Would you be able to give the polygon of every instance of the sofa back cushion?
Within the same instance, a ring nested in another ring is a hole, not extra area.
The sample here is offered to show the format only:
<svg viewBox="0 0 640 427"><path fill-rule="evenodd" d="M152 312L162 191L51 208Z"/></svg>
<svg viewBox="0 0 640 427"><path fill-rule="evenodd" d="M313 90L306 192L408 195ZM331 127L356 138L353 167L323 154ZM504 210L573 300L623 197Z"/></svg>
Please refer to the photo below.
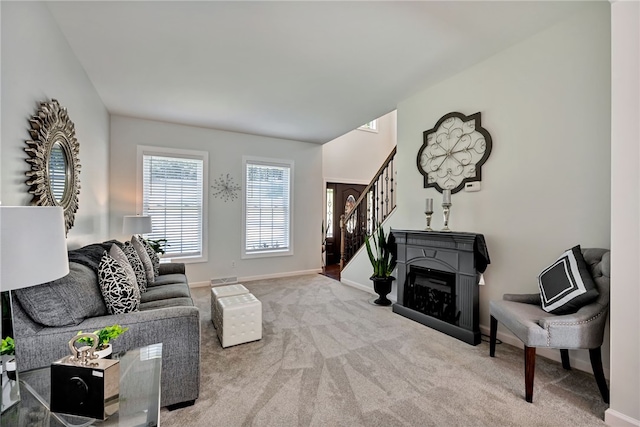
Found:
<svg viewBox="0 0 640 427"><path fill-rule="evenodd" d="M15 290L14 294L26 312L35 322L45 326L64 326L77 325L87 318L106 315L107 309L101 294L96 273L89 267L73 262L69 262L70 271L68 275L54 281L33 287Z"/></svg>

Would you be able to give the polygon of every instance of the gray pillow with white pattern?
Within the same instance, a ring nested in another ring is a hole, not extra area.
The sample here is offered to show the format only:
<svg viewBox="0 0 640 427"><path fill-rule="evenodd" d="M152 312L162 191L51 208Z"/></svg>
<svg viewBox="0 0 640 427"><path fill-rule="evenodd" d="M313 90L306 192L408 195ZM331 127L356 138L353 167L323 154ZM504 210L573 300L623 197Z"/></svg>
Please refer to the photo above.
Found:
<svg viewBox="0 0 640 427"><path fill-rule="evenodd" d="M144 267L146 275L147 280L147 284L151 284L155 281L155 277L153 265L145 246L142 242L142 239L135 235L131 237L131 242L137 253Z"/></svg>
<svg viewBox="0 0 640 427"><path fill-rule="evenodd" d="M127 258L134 272L136 279L137 284L141 293L145 293L147 286L147 279L145 269L143 264L137 252L131 243L132 242L125 242L123 247L123 251Z"/></svg>
<svg viewBox="0 0 640 427"><path fill-rule="evenodd" d="M137 287L132 284L123 267L111 256L105 251L98 268L98 278L101 291L109 313L112 314L123 314L139 310L140 300L140 293Z"/></svg>

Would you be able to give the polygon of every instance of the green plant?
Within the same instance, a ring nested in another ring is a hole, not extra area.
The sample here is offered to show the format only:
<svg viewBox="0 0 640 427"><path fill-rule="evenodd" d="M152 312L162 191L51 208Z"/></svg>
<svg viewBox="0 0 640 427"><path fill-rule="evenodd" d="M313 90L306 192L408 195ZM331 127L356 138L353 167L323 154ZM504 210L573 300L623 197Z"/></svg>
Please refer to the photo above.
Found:
<svg viewBox="0 0 640 427"><path fill-rule="evenodd" d="M166 246L170 246L167 244L167 239L147 239L147 243L148 242L150 247L157 253L161 254L165 254L165 251L164 247Z"/></svg>
<svg viewBox="0 0 640 427"><path fill-rule="evenodd" d="M101 348L105 347L110 341L115 339L121 335L130 328L122 328L119 324L115 324L92 332L98 336L99 340L97 348ZM85 343L91 346L93 345L93 339L87 337L83 337L78 340L78 342ZM78 331L78 335L83 333L82 331Z"/></svg>
<svg viewBox="0 0 640 427"><path fill-rule="evenodd" d="M14 355L15 353L15 345L14 340L12 337L8 336L4 339L2 339L0 349L0 355Z"/></svg>
<svg viewBox="0 0 640 427"><path fill-rule="evenodd" d="M394 247L393 238L390 232L388 236L386 236L383 228L379 223L377 229L372 236L367 236L365 242L368 255L374 271L372 277L381 277L383 278L390 277L396 266L397 261L393 252ZM372 250L372 246L369 240L373 240L373 246L376 251Z"/></svg>

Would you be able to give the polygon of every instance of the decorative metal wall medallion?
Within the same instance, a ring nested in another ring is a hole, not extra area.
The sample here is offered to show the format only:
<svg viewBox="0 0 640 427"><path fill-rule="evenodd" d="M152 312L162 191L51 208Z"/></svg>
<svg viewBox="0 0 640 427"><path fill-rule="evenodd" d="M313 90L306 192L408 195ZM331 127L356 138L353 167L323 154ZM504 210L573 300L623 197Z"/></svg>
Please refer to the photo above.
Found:
<svg viewBox="0 0 640 427"><path fill-rule="evenodd" d="M241 186L234 183L233 178L228 174L221 174L220 177L215 179L214 183L211 187L213 188L213 196L217 198L221 198L224 202L236 200L238 196L238 192L241 190Z"/></svg>
<svg viewBox="0 0 640 427"><path fill-rule="evenodd" d="M75 125L69 118L66 108L60 106L57 100L47 101L41 102L36 114L29 119L31 140L25 141L28 146L25 150L30 156L25 160L32 166L26 173L27 178L26 183L30 188L29 193L33 194L32 205L49 206L61 206L64 210L66 233L74 226L75 213L78 209L78 197L80 190L80 184L79 175L81 166L79 160L79 145L75 136Z"/></svg>
<svg viewBox="0 0 640 427"><path fill-rule="evenodd" d="M417 159L417 165L419 172L424 176L424 188L434 187L440 192L445 189L450 189L453 194L462 190L466 182L481 181L481 168L490 155L492 147L492 140L488 131L481 126L481 112L469 116L456 112L452 112L442 117L432 129L423 132L423 144L418 152Z"/></svg>

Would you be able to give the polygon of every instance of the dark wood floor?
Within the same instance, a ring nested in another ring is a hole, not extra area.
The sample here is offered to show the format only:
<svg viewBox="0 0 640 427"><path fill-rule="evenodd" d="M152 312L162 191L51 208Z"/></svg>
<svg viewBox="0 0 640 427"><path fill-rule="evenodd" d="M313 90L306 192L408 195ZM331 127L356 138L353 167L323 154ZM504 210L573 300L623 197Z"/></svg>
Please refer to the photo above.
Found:
<svg viewBox="0 0 640 427"><path fill-rule="evenodd" d="M335 280L340 281L340 265L338 264L333 264L335 265L330 265L323 267L323 271L319 274L322 274Z"/></svg>

